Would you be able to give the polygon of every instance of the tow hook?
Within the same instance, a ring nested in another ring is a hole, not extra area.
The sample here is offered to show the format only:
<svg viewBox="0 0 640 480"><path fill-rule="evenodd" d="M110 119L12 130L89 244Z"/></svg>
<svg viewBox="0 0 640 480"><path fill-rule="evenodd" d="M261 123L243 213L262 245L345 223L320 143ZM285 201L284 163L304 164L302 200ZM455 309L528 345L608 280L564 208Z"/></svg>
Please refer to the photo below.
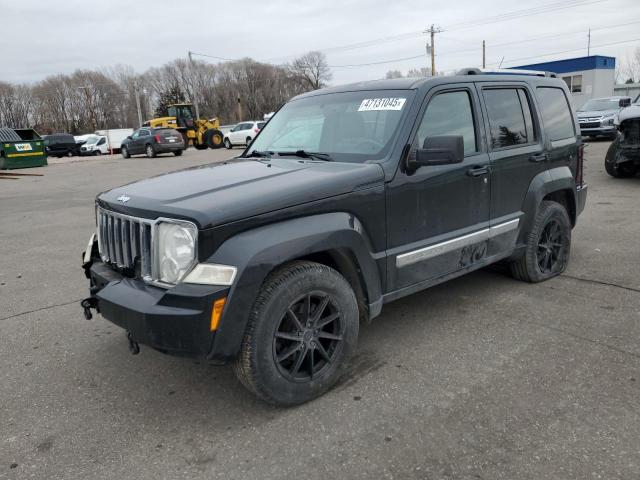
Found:
<svg viewBox="0 0 640 480"><path fill-rule="evenodd" d="M91 308L95 309L99 314L98 303L97 298L93 297L89 297L81 301L81 307L83 308L84 316L86 320L92 320L92 315Z"/></svg>
<svg viewBox="0 0 640 480"><path fill-rule="evenodd" d="M135 355L139 354L140 350L140 346L139 346L138 342L134 341L129 331L128 330L126 334L127 336L128 344L131 354Z"/></svg>

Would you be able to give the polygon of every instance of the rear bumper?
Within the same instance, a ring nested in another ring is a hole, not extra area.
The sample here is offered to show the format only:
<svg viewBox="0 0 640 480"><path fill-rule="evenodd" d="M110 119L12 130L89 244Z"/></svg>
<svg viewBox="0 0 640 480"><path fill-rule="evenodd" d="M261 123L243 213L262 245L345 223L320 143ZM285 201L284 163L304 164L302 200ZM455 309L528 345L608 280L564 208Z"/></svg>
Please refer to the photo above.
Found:
<svg viewBox="0 0 640 480"><path fill-rule="evenodd" d="M177 143L175 144L155 144L154 147L156 153L172 153L176 151L182 150L186 149L184 143Z"/></svg>
<svg viewBox="0 0 640 480"><path fill-rule="evenodd" d="M226 296L229 288L200 285L180 284L170 289L163 289L149 285L141 280L124 277L109 267L100 262L94 262L88 271L93 295L97 300L98 308L103 317L129 332L132 340L165 353L204 359L209 356L215 333L210 331L211 310L215 300Z"/></svg>
<svg viewBox="0 0 640 480"><path fill-rule="evenodd" d="M585 207L587 195L588 187L585 183L581 188L577 189L576 196L576 214L579 215L582 213Z"/></svg>

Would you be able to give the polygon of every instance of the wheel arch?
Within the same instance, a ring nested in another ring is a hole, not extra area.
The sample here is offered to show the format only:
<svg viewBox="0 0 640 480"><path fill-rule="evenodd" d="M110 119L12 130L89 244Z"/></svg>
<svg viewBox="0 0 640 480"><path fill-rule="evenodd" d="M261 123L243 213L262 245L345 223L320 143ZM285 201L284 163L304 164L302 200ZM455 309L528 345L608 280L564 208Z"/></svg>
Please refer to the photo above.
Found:
<svg viewBox="0 0 640 480"><path fill-rule="evenodd" d="M379 314L382 296L381 278L369 240L359 220L352 214L345 212L334 212L287 220L242 232L226 240L206 262L234 265L238 270L235 282L229 291L227 304L210 350L210 359L227 361L238 353L245 330L248 316L258 292L269 275L284 265L296 261L313 261L336 269L352 286L357 297L361 318L369 319Z"/></svg>
<svg viewBox="0 0 640 480"><path fill-rule="evenodd" d="M523 224L518 237L518 246L523 243L526 235L533 223L537 211L543 200L553 200L563 205L566 209L571 221L572 227L575 226L577 218L576 184L572 173L568 166L563 166L547 170L536 175L532 180L530 184L524 200L522 210L524 213L523 220Z"/></svg>

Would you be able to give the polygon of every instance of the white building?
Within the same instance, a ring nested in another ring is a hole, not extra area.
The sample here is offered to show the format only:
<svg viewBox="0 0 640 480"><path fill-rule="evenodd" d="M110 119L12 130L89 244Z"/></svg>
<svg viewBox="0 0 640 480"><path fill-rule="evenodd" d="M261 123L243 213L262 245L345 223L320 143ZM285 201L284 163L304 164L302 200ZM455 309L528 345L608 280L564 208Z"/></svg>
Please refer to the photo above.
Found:
<svg viewBox="0 0 640 480"><path fill-rule="evenodd" d="M541 70L555 73L566 82L573 96L574 107L578 109L588 100L594 98L614 96L615 68L616 58L596 55L591 56L512 67L518 69Z"/></svg>

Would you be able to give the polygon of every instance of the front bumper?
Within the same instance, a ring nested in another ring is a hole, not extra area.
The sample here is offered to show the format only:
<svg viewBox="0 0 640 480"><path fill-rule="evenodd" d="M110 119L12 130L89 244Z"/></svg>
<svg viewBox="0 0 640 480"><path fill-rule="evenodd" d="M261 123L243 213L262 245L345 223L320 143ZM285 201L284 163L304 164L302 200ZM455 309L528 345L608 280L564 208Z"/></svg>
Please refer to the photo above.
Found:
<svg viewBox="0 0 640 480"><path fill-rule="evenodd" d="M613 125L611 126L603 126L590 128L586 128L580 127L581 135L584 136L609 136L614 137L617 133L617 128Z"/></svg>
<svg viewBox="0 0 640 480"><path fill-rule="evenodd" d="M165 289L149 285L141 280L125 277L100 261L94 261L87 270L90 279L92 296L97 300L97 307L103 317L127 331L133 341L149 346L164 353L206 359L210 353L215 333L210 331L211 313L214 301L227 295L229 287L217 287L205 285L181 284L169 289Z"/></svg>

